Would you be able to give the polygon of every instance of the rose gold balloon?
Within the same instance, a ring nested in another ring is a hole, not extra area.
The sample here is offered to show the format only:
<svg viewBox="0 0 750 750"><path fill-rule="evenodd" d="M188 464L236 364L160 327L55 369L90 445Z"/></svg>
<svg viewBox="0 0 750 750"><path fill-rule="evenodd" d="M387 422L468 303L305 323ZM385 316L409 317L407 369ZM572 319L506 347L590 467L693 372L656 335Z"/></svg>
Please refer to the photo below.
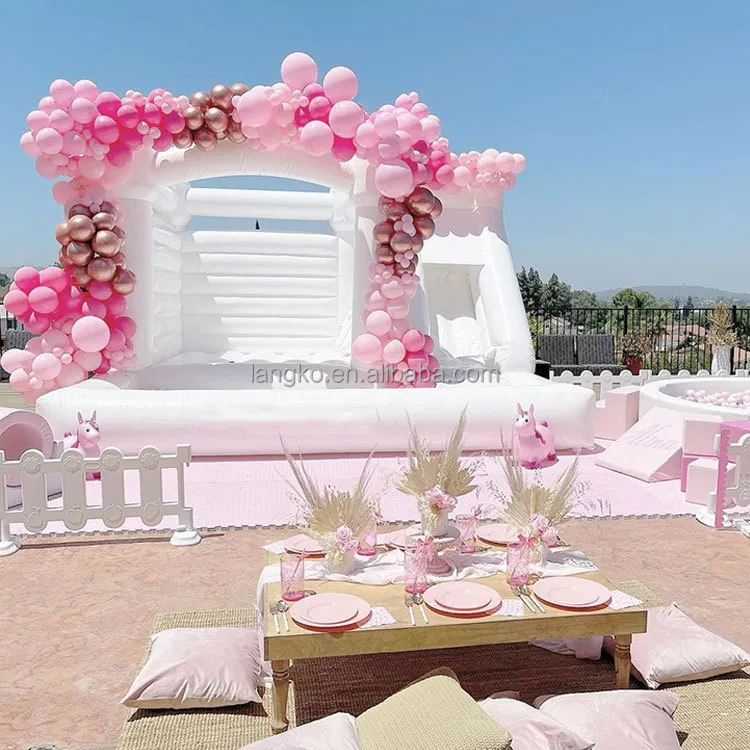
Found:
<svg viewBox="0 0 750 750"><path fill-rule="evenodd" d="M394 269L394 273L399 277L409 274L409 270L399 265L396 265Z"/></svg>
<svg viewBox="0 0 750 750"><path fill-rule="evenodd" d="M414 225L418 232L422 235L423 239L429 239L434 234L435 228L435 223L431 216L419 216L414 219Z"/></svg>
<svg viewBox="0 0 750 750"><path fill-rule="evenodd" d="M99 258L92 259L87 266L87 271L93 280L103 282L110 281L118 270L116 265L111 258Z"/></svg>
<svg viewBox="0 0 750 750"><path fill-rule="evenodd" d="M392 223L387 221L376 224L373 231L373 235L376 241L381 244L388 244L395 231Z"/></svg>
<svg viewBox="0 0 750 750"><path fill-rule="evenodd" d="M434 205L434 197L431 191L424 187L418 187L404 200L411 213L418 216L431 214L430 213Z"/></svg>
<svg viewBox="0 0 750 750"><path fill-rule="evenodd" d="M240 96L245 93L250 89L246 84L242 83L234 83L230 88L233 96Z"/></svg>
<svg viewBox="0 0 750 750"><path fill-rule="evenodd" d="M92 243L93 250L104 258L112 258L120 249L121 245L121 241L113 231L105 230L99 230L94 236Z"/></svg>
<svg viewBox="0 0 750 750"><path fill-rule="evenodd" d="M411 248L413 252L418 253L423 249L424 245L424 241L421 235L417 232L414 236L411 237L412 242L412 246Z"/></svg>
<svg viewBox="0 0 750 750"><path fill-rule="evenodd" d="M432 218L435 219L439 218L443 211L443 207L442 203L438 197L434 195L434 204L431 213Z"/></svg>
<svg viewBox="0 0 750 750"><path fill-rule="evenodd" d="M381 195L378 200L378 208L381 213L386 214L388 210L395 202L394 200L386 196Z"/></svg>
<svg viewBox="0 0 750 750"><path fill-rule="evenodd" d="M376 247L374 257L376 261L385 265L391 265L395 262L391 248L387 246L380 245Z"/></svg>
<svg viewBox="0 0 750 750"><path fill-rule="evenodd" d="M87 272L86 267L82 266L73 266L70 270L71 275L74 281L77 286L84 286L90 283L91 279Z"/></svg>
<svg viewBox="0 0 750 750"><path fill-rule="evenodd" d="M123 252L119 252L114 256L113 255L112 260L118 268L123 268L123 269L127 267L127 258Z"/></svg>
<svg viewBox="0 0 750 750"><path fill-rule="evenodd" d="M108 201L103 201L100 205L99 212L102 212L112 214L115 218L116 222L119 218L120 214L116 206L112 202Z"/></svg>
<svg viewBox="0 0 750 750"><path fill-rule="evenodd" d="M89 208L82 204L76 204L69 209L68 214L69 219L75 215L83 215L90 218L92 214Z"/></svg>
<svg viewBox="0 0 750 750"><path fill-rule="evenodd" d="M217 134L220 132L225 132L229 124L229 117L223 110L217 107L210 107L206 112L204 117L207 127Z"/></svg>
<svg viewBox="0 0 750 750"><path fill-rule="evenodd" d="M101 211L92 217L93 222L98 230L112 230L116 223L115 215Z"/></svg>
<svg viewBox="0 0 750 750"><path fill-rule="evenodd" d="M81 215L77 215L70 218L68 222L69 231L70 235L74 241L87 242L93 237L97 228L91 218Z"/></svg>
<svg viewBox="0 0 750 750"><path fill-rule="evenodd" d="M193 137L192 133L188 128L178 133L173 136L173 142L178 148L185 149L189 147L193 144Z"/></svg>
<svg viewBox="0 0 750 750"><path fill-rule="evenodd" d="M58 260L60 264L66 267L71 265L73 263L67 255L66 248L60 246L58 254Z"/></svg>
<svg viewBox="0 0 750 750"><path fill-rule="evenodd" d="M210 95L203 91L198 91L193 94L190 98L190 103L194 106L203 109L210 106Z"/></svg>
<svg viewBox="0 0 750 750"><path fill-rule="evenodd" d="M116 225L112 231L121 241L121 249L126 243L126 234L122 228Z"/></svg>
<svg viewBox="0 0 750 750"><path fill-rule="evenodd" d="M203 126L204 122L204 118L202 110L200 108L191 105L186 108L183 114L186 122L187 127L191 130L196 130Z"/></svg>
<svg viewBox="0 0 750 750"><path fill-rule="evenodd" d="M114 291L124 295L129 295L134 291L136 282L135 276L130 270L124 269L118 269L112 283Z"/></svg>
<svg viewBox="0 0 750 750"><path fill-rule="evenodd" d="M399 220L407 210L403 203L392 202L388 207L385 213L386 217L393 220Z"/></svg>
<svg viewBox="0 0 750 750"><path fill-rule="evenodd" d="M240 124L233 121L230 121L226 136L229 140L235 143L241 143L246 140L246 136L242 133Z"/></svg>
<svg viewBox="0 0 750 750"><path fill-rule="evenodd" d="M55 238L61 245L66 246L72 241L72 239L69 233L69 229L68 222L61 222L56 226L55 231Z"/></svg>
<svg viewBox="0 0 750 750"><path fill-rule="evenodd" d="M403 232L396 232L391 238L390 245L394 252L399 253L406 252L412 248L412 240L410 236Z"/></svg>
<svg viewBox="0 0 750 750"><path fill-rule="evenodd" d="M93 251L89 243L77 242L72 242L67 248L67 254L72 264L81 267L86 266L93 257Z"/></svg>
<svg viewBox="0 0 750 750"><path fill-rule="evenodd" d="M230 88L222 84L217 84L210 90L210 98L212 103L217 107L224 109L230 109L232 105L232 100L233 94Z"/></svg>
<svg viewBox="0 0 750 750"><path fill-rule="evenodd" d="M214 149L217 143L217 139L216 134L206 128L203 128L194 132L194 140L196 147L202 150L207 151Z"/></svg>

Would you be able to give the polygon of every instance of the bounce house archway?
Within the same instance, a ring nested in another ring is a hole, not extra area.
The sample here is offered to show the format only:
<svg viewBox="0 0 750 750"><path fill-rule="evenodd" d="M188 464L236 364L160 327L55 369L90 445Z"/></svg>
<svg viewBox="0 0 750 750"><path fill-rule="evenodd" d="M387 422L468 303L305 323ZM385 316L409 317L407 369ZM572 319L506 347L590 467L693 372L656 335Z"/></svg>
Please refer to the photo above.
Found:
<svg viewBox="0 0 750 750"><path fill-rule="evenodd" d="M13 383L60 432L75 411L96 408L110 440L125 450L139 449L146 431L152 444L168 449L189 438L195 454L278 453L280 434L306 451L401 450L408 413L429 439L442 439L462 408L469 408L468 448L496 448L508 439L517 401L533 402L554 426L559 448L592 445L593 394L535 378L533 348L502 223L502 193L512 187L526 160L520 155L493 150L452 154L435 115L411 92L369 114L354 100L358 79L348 68L333 68L319 84L314 60L295 52L282 62L282 81L272 86L218 85L187 98L157 88L149 94L100 92L90 81L56 81L29 119L29 129L20 142L44 176L71 178L54 186L54 197L65 205L67 219L56 229L63 269L20 269L8 305L38 337L23 350L3 355ZM384 380L342 388L329 382L313 389L257 387L248 368L257 362L334 364L359 370L390 367ZM315 238L235 232L189 232L186 228L191 215L264 217L327 219L334 235ZM327 194L278 193L190 187L192 180L246 174L294 178L326 186ZM492 382L442 382L445 371L462 368L499 374ZM420 373L417 381L403 378L403 373Z"/></svg>

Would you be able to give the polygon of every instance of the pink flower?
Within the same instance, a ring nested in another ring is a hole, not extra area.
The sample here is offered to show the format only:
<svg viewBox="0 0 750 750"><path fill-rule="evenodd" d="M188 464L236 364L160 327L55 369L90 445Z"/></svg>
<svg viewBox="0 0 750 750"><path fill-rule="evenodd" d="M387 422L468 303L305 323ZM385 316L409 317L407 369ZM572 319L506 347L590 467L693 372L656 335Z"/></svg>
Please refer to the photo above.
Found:
<svg viewBox="0 0 750 750"><path fill-rule="evenodd" d="M558 540L558 534L556 529L550 525L549 520L544 516L540 514L535 514L531 519L531 531L532 535L538 537L546 547L552 547Z"/></svg>
<svg viewBox="0 0 750 750"><path fill-rule="evenodd" d="M457 503L457 499L449 495L439 487L436 486L425 492L425 497L433 508L438 511L447 510L449 511L454 509Z"/></svg>
<svg viewBox="0 0 750 750"><path fill-rule="evenodd" d="M356 552L358 548L358 543L351 530L347 525L342 525L336 530L335 534L336 542L341 552L345 554Z"/></svg>

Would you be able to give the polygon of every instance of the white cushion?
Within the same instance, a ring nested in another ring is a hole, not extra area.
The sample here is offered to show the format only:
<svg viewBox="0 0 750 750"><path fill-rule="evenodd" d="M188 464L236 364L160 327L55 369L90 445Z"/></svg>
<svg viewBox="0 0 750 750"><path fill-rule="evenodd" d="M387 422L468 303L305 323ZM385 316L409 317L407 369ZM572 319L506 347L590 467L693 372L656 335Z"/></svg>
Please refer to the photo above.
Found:
<svg viewBox="0 0 750 750"><path fill-rule="evenodd" d="M239 750L361 750L354 717L343 713L337 713L286 732L245 746Z"/></svg>

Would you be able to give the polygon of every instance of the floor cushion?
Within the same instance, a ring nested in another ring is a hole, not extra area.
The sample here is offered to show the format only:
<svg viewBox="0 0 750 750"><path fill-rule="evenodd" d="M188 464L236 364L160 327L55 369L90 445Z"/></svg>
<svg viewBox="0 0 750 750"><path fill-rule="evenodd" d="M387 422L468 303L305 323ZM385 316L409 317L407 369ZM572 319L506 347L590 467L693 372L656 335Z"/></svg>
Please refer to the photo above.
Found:
<svg viewBox="0 0 750 750"><path fill-rule="evenodd" d="M337 713L319 720L314 721L278 735L245 746L242 750L361 750L354 717L344 713Z"/></svg>

